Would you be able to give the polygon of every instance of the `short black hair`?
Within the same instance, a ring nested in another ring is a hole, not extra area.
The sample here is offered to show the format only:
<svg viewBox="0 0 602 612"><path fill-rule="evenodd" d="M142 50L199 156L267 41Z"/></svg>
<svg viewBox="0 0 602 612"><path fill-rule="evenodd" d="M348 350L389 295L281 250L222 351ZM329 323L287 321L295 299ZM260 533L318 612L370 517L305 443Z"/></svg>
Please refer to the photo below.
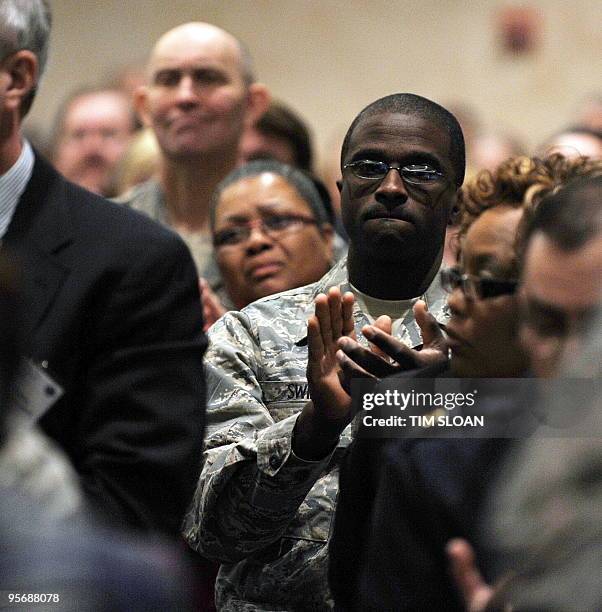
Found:
<svg viewBox="0 0 602 612"><path fill-rule="evenodd" d="M460 187L464 180L466 162L464 137L459 123L452 113L433 101L415 94L407 93L395 93L379 99L364 108L356 117L347 131L342 145L341 156L341 168L345 162L351 137L359 123L366 118L377 114L388 113L415 115L433 122L449 134L450 142L450 159L454 170L456 186Z"/></svg>
<svg viewBox="0 0 602 612"><path fill-rule="evenodd" d="M311 171L313 159L312 145L310 131L305 123L291 108L280 102L273 101L267 110L259 119L255 125L257 131L266 136L272 136L287 141L293 152L296 166L307 172Z"/></svg>
<svg viewBox="0 0 602 612"><path fill-rule="evenodd" d="M526 247L533 235L540 232L563 250L570 251L580 248L602 232L602 176L575 179L555 193L543 198L530 219L524 233L524 243Z"/></svg>

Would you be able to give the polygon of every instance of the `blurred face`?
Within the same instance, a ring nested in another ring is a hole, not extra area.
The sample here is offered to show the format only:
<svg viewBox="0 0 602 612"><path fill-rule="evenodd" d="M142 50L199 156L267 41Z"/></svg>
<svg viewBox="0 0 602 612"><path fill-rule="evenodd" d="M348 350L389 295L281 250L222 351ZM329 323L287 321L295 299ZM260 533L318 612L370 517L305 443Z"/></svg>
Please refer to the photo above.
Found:
<svg viewBox="0 0 602 612"><path fill-rule="evenodd" d="M66 178L79 185L96 193L103 194L107 193L114 170L121 159L132 137L132 116L130 107L125 97L115 92L100 92L76 98L70 105L66 113L62 132L57 143L54 162L56 167Z"/></svg>
<svg viewBox="0 0 602 612"><path fill-rule="evenodd" d="M216 210L214 238L224 237L224 243L216 246L216 257L226 288L236 307L240 308L262 297L317 281L328 269L332 254L332 229L327 224L320 228L316 226L311 208L282 177L269 173L238 181L223 191ZM242 227L250 230L245 238L233 240Z"/></svg>
<svg viewBox="0 0 602 612"><path fill-rule="evenodd" d="M343 170L341 186L342 219L354 250L363 256L382 261L406 261L434 262L442 247L446 226L456 193L455 180L449 155L450 143L446 132L419 117L399 114L382 113L369 116L356 127L351 137L344 164L361 160L383 161L401 167L411 165L428 164L443 174L445 179L432 185L410 185L403 181L398 170L390 170L382 180L367 180L356 177L349 168Z"/></svg>
<svg viewBox="0 0 602 612"><path fill-rule="evenodd" d="M502 377L518 375L527 365L518 341L518 299L516 295L508 294L481 298L474 295L468 295L460 288L455 288L450 296L448 302L452 315L447 327L452 354L451 368L456 376L471 377ZM461 272L482 279L515 280L516 260L513 247L518 223L522 215L522 210L501 206L486 211L475 221L468 231L462 246L461 263Z"/></svg>
<svg viewBox="0 0 602 612"><path fill-rule="evenodd" d="M566 133L558 136L548 145L545 152L546 154L559 153L568 158L575 158L581 156L590 157L595 159L602 157L602 141L592 135L577 133Z"/></svg>
<svg viewBox="0 0 602 612"><path fill-rule="evenodd" d="M591 323L599 312L602 293L602 236L598 236L574 251L563 250L541 233L536 233L529 242L523 272L521 296L523 300L524 316L521 331L521 340L530 357L531 368L538 377L550 377L556 375L562 361L578 350Z"/></svg>
<svg viewBox="0 0 602 612"><path fill-rule="evenodd" d="M263 134L250 125L244 132L240 142L239 149L238 165L242 165L250 161L258 159L273 159L292 166L296 166L295 153L288 142L285 139Z"/></svg>
<svg viewBox="0 0 602 612"><path fill-rule="evenodd" d="M207 24L187 24L171 31L162 37L155 47L150 64L149 86L141 91L137 99L137 106L146 124L153 127L163 153L170 158L229 153L235 153L244 126L248 108L248 88L243 79L239 49L234 39L226 33Z"/></svg>

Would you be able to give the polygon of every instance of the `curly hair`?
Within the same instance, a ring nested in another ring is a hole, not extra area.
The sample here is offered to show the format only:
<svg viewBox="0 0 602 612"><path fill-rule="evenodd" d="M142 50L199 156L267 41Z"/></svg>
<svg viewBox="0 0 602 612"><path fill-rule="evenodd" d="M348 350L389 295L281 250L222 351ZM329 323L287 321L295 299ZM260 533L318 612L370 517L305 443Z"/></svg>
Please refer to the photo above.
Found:
<svg viewBox="0 0 602 612"><path fill-rule="evenodd" d="M484 169L463 186L457 199L461 214L457 239L458 246L472 224L482 213L491 208L502 205L524 209L524 214L519 231L519 242L522 227L527 223L541 199L580 177L593 177L602 175L602 160L584 157L566 158L560 154L556 153L544 158L520 156L510 158L498 166L494 173Z"/></svg>

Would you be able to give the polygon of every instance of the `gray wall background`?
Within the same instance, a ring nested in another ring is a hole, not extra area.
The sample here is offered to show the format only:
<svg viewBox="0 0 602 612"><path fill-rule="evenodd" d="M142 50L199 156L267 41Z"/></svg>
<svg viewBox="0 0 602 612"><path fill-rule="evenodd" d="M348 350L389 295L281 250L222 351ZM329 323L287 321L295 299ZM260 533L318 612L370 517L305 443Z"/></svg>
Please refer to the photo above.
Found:
<svg viewBox="0 0 602 612"><path fill-rule="evenodd" d="M444 103L466 101L476 108L485 127L514 131L531 146L570 121L581 97L602 87L602 15L599 0L533 0L528 4L542 12L542 35L540 48L528 57L512 58L501 53L496 42L495 15L500 8L512 3L490 0L463 2L456 0L412 2L377 0L170 0L53 0L54 25L48 69L29 121L44 131L50 128L58 104L72 88L102 81L115 69L132 62L143 61L158 36L171 27L190 20L209 21L227 29L247 42L255 58L258 76L276 96L291 104L312 125L318 150L322 152L335 135L345 129L362 106L383 95L397 91L412 91Z"/></svg>

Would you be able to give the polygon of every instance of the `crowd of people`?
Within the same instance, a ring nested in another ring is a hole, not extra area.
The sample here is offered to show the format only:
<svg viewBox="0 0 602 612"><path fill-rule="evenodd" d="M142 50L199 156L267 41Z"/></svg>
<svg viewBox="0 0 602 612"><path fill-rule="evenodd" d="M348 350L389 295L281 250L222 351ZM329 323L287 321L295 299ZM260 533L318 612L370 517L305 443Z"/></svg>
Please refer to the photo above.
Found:
<svg viewBox="0 0 602 612"><path fill-rule="evenodd" d="M309 126L255 77L251 51L237 37L210 23L188 22L163 33L150 52L142 83L131 93L112 82L73 91L60 106L44 156L23 128L46 64L52 17L47 0L0 0L0 593L4 604L62 610L346 611L385 610L598 610L602 605L600 396L602 269L602 103L571 127L551 126L548 139L532 154L510 138L466 132L453 111L416 93L395 93L375 100L359 111L343 138L336 187L317 176ZM376 433L360 402L364 392L383 395L418 384L463 390L479 384L478 431L467 426L435 427L450 415L431 401L403 427ZM579 399L557 392L579 379ZM570 426L554 429L558 414L569 415ZM503 381L502 387L481 387L484 381Z"/></svg>

